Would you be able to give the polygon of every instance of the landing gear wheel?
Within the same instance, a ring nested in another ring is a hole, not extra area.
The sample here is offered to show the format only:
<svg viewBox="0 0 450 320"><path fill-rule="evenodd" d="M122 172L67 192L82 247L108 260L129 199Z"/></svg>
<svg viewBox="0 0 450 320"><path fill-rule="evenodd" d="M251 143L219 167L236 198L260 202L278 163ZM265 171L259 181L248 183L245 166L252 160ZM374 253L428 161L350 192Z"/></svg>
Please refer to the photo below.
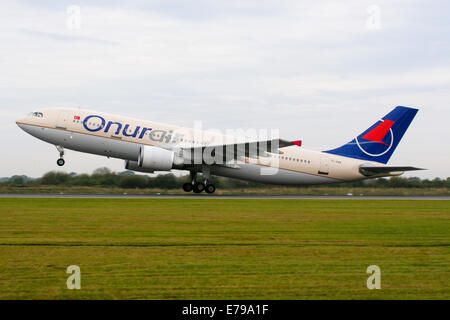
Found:
<svg viewBox="0 0 450 320"><path fill-rule="evenodd" d="M65 160L63 159L65 152L64 153L64 148L62 146L58 145L56 145L56 149L58 150L60 157L57 161L57 165L61 167L65 165Z"/></svg>
<svg viewBox="0 0 450 320"><path fill-rule="evenodd" d="M186 192L190 192L193 190L193 186L192 183L184 183L183 186L183 190Z"/></svg>
<svg viewBox="0 0 450 320"><path fill-rule="evenodd" d="M215 186L211 184L207 184L209 185L206 185L205 190L206 193L211 194L215 192Z"/></svg>
<svg viewBox="0 0 450 320"><path fill-rule="evenodd" d="M194 193L200 193L205 189L205 185L202 183L200 182L195 184L193 189Z"/></svg>

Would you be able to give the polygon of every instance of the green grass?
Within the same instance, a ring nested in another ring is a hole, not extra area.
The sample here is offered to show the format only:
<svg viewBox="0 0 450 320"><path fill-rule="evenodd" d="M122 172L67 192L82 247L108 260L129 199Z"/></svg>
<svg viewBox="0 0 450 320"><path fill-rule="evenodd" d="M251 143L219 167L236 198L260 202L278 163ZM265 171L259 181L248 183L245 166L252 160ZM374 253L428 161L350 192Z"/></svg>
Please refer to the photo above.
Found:
<svg viewBox="0 0 450 320"><path fill-rule="evenodd" d="M217 195L301 195L309 196L312 195L336 195L341 196L350 193L356 195L379 196L450 196L450 189L445 187L441 188L383 188L338 186L332 187L323 186L317 187L297 187L275 186L260 188L245 188L225 189L218 187L215 193ZM176 189L130 189L115 187L89 186L12 186L6 186L4 185L0 187L0 193L6 194L27 193L36 193L34 194L48 193L59 194L57 193L72 194L156 194L172 194L174 195L185 194L181 187Z"/></svg>
<svg viewBox="0 0 450 320"><path fill-rule="evenodd" d="M0 199L0 299L332 299L450 299L450 214L450 201L369 200L281 200L153 199L147 200L105 199ZM81 290L67 290L65 269L70 265L78 265L81 269ZM368 290L366 286L366 267L373 264L381 268L381 290Z"/></svg>

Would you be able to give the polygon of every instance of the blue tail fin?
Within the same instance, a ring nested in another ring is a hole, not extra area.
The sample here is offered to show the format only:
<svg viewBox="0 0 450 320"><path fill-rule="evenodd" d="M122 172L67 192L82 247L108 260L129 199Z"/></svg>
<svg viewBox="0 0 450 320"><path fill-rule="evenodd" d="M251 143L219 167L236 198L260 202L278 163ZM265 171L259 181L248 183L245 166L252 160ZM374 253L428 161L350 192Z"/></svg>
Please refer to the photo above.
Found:
<svg viewBox="0 0 450 320"><path fill-rule="evenodd" d="M324 151L328 153L353 158L378 162L386 164L390 158L419 109L398 106L388 114L350 142L338 148L332 150Z"/></svg>

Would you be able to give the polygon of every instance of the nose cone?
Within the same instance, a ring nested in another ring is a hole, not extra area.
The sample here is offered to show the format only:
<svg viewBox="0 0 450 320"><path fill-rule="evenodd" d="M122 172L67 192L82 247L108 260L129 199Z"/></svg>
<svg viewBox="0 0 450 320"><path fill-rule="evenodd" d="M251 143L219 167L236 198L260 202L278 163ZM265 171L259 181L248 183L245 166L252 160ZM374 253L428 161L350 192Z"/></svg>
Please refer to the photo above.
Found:
<svg viewBox="0 0 450 320"><path fill-rule="evenodd" d="M22 117L18 119L17 118L16 123L17 125L22 128L25 123L25 118L27 117Z"/></svg>
<svg viewBox="0 0 450 320"><path fill-rule="evenodd" d="M25 123L28 118L29 118L28 115L24 115L26 116L23 116L17 119L16 122L17 124L21 123Z"/></svg>
<svg viewBox="0 0 450 320"><path fill-rule="evenodd" d="M29 124L29 117L28 119L27 115L16 120L16 124L19 125L17 126L26 132L28 132L27 129L27 124Z"/></svg>

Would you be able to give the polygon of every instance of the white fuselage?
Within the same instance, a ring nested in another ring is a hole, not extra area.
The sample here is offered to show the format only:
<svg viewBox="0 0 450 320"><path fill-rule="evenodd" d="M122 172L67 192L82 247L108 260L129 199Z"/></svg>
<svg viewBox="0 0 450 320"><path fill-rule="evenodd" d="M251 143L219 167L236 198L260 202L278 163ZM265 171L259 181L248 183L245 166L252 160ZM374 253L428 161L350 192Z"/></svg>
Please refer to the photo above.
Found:
<svg viewBox="0 0 450 320"><path fill-rule="evenodd" d="M43 109L17 120L17 124L26 132L37 138L57 146L81 152L99 155L137 162L140 149L142 145L160 147L166 149L183 148L219 144L234 143L246 140L214 133L177 126L107 114L99 112L77 109ZM280 149L281 154L271 154L267 157L246 158L231 165L207 165L211 174L246 180L277 184L296 185L319 184L361 180L367 178L359 172L359 167L366 161L310 150L295 145L286 147ZM202 172L202 165L188 169ZM267 167L276 169L267 171Z"/></svg>

